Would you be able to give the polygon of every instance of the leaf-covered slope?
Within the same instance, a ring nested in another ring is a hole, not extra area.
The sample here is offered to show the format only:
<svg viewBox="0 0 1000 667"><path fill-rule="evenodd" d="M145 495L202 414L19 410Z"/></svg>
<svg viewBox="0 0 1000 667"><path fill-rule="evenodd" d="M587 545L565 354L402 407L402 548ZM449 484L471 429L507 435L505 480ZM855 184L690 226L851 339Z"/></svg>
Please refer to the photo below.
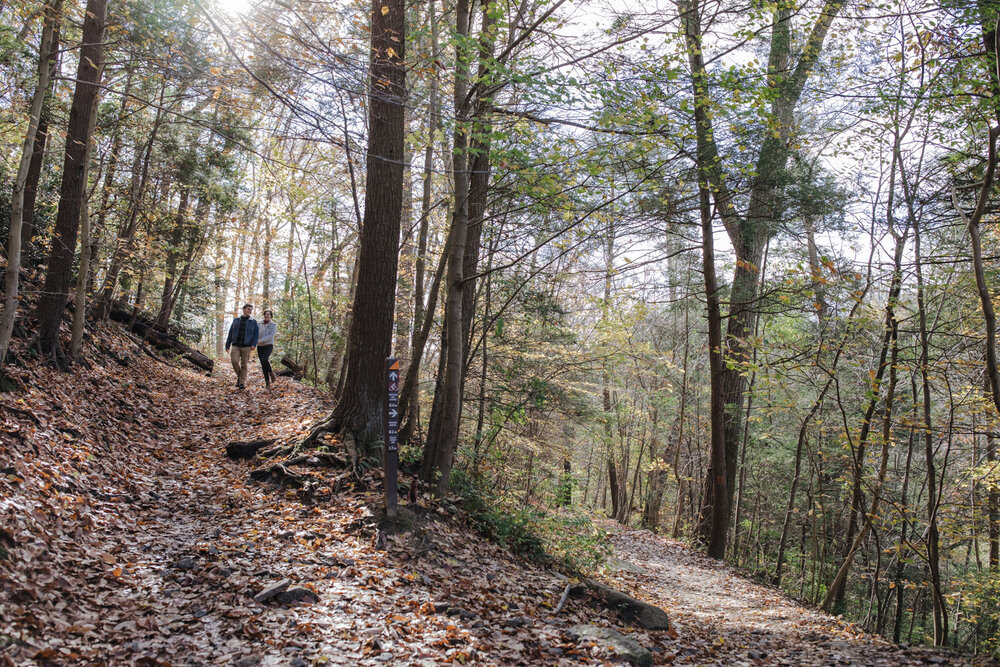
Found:
<svg viewBox="0 0 1000 667"><path fill-rule="evenodd" d="M215 379L141 355L127 339L106 332L98 342L126 366L94 353L90 368L64 373L42 367L12 370L22 391L0 395L3 424L0 453L0 664L432 664L469 661L485 664L581 664L607 660L606 650L578 640L568 629L579 623L615 624L614 613L572 600L556 616L553 612L567 584L563 577L516 560L435 507L415 507L417 529L409 534L381 535L370 508L378 505L377 487L353 482L341 470L321 469L312 472L329 483L310 501L300 491L249 481L252 464L225 459L225 445L234 440L275 437L280 443L300 440L311 422L330 410L323 393L290 381L281 381L275 396L233 390L227 367ZM254 596L287 578L289 585L269 600L255 601ZM663 632L636 636L649 647L671 640Z"/></svg>

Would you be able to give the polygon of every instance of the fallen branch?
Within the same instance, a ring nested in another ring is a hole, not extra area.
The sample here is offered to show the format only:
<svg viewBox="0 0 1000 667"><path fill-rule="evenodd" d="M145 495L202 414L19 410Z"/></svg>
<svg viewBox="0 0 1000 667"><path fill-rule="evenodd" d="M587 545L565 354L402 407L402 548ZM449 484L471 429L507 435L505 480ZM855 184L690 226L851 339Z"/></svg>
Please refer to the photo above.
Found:
<svg viewBox="0 0 1000 667"><path fill-rule="evenodd" d="M573 587L572 583L566 584L566 586L558 603L553 612L553 616L558 615L563 608L568 599L570 592Z"/></svg>

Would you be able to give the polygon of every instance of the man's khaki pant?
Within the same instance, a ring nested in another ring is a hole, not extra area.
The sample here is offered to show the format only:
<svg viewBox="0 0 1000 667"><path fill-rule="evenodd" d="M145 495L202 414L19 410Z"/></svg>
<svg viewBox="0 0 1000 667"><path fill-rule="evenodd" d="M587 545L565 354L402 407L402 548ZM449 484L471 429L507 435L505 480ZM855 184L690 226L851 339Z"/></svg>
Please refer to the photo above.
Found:
<svg viewBox="0 0 1000 667"><path fill-rule="evenodd" d="M230 353L233 367L238 379L238 384L241 386L245 385L247 370L249 363L250 355L252 348L248 346L241 347L237 346L231 346Z"/></svg>

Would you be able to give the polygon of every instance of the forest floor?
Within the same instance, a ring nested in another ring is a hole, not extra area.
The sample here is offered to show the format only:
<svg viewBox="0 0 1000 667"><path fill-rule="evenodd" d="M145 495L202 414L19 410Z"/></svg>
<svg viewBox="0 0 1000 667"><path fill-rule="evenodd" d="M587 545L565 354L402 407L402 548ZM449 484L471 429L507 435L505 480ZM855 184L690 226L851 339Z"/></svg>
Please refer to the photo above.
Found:
<svg viewBox="0 0 1000 667"><path fill-rule="evenodd" d="M899 648L872 638L835 619L803 607L678 543L642 531L612 530L615 556L600 578L670 613L673 630L652 632L631 627L589 597L573 598L555 613L568 581L564 575L515 557L471 531L456 508L421 500L406 511L413 524L408 532L387 535L378 528L376 471L358 481L341 469L316 469L321 485L307 493L249 480L252 463L229 461L224 455L226 443L264 438L295 443L330 407L326 394L282 377L273 397L263 395L256 364L247 390L236 392L229 364L218 364L215 377L150 358L112 329L95 335L88 366L68 374L40 366L11 370L19 390L0 394L0 665L257 665L612 664L616 659L607 649L581 639L570 629L579 622L616 628L652 651L654 664L789 665L814 664L898 665L972 664L971 659L918 648ZM289 587L282 595L258 603L253 596L286 579Z"/></svg>

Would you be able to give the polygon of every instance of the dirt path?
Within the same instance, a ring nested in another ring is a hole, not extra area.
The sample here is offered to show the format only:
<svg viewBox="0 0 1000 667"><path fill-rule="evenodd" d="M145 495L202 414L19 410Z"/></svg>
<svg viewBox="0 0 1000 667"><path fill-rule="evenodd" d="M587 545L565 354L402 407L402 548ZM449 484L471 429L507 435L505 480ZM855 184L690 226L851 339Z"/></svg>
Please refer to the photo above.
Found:
<svg viewBox="0 0 1000 667"><path fill-rule="evenodd" d="M864 633L834 617L802 606L778 591L747 580L730 567L694 551L681 542L653 536L646 531L622 531L614 536L617 570L612 576L637 595L667 611L686 644L677 654L675 664L778 665L980 665L997 663L917 647L903 648Z"/></svg>

